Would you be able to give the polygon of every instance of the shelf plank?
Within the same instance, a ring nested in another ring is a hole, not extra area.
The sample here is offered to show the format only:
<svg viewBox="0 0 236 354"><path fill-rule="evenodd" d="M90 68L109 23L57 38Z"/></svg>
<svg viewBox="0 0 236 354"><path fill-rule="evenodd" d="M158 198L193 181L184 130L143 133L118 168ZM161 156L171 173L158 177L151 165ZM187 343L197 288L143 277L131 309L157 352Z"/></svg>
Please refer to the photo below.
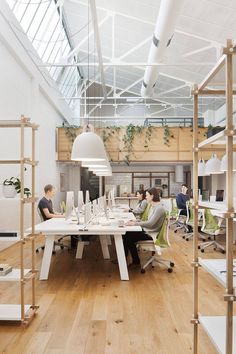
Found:
<svg viewBox="0 0 236 354"><path fill-rule="evenodd" d="M0 282L5 281L20 281L20 269L16 268L12 268L14 269L9 273L7 275L1 276L0 277ZM25 269L24 272L24 276L26 276L30 271L31 273L31 269Z"/></svg>
<svg viewBox="0 0 236 354"><path fill-rule="evenodd" d="M0 320L3 321L21 321L21 305L19 304L0 304ZM25 305L25 315L30 309L31 305Z"/></svg>
<svg viewBox="0 0 236 354"><path fill-rule="evenodd" d="M209 138L204 140L198 144L198 148L200 148L213 143L217 141L217 144L220 144L225 141L225 130L223 130Z"/></svg>
<svg viewBox="0 0 236 354"><path fill-rule="evenodd" d="M199 262L202 267L203 268L217 280L222 286L226 287L226 273L221 273L221 271L225 271L226 269L226 260L224 259L203 259L199 258ZM233 277L233 287L236 288L236 274L235 272L235 277ZM236 259L233 260L233 261L236 266Z"/></svg>
<svg viewBox="0 0 236 354"><path fill-rule="evenodd" d="M225 354L226 352L226 316L199 316L199 320L206 333L207 333L213 344L219 353ZM233 317L233 353L236 354L236 317Z"/></svg>
<svg viewBox="0 0 236 354"><path fill-rule="evenodd" d="M227 210L226 202L222 201L224 202L214 202L202 201L198 201L199 208L200 207L207 208L215 210L219 210L223 212L226 212Z"/></svg>

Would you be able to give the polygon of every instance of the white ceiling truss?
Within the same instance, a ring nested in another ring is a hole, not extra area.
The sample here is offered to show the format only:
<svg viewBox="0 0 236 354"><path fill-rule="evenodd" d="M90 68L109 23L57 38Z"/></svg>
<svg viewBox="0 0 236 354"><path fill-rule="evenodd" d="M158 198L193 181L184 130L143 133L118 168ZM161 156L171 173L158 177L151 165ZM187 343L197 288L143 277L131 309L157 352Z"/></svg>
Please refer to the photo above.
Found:
<svg viewBox="0 0 236 354"><path fill-rule="evenodd" d="M236 23L234 14L236 10L236 2L231 0L218 1L208 0L186 0L180 12L171 44L167 49L162 62L148 64L158 66L159 75L154 90L154 95L145 100L140 95L141 86L148 59L149 52L161 0L108 0L67 0L61 1L53 0L47 8L54 6L48 18L48 23L53 22L55 12L59 12L60 19L67 19L63 23L63 28L56 38L49 36L45 28L42 37L44 41L48 38L48 44L55 48L55 40L59 41L56 55L44 55L40 68L47 67L51 76L60 84L62 91L62 98L69 102L77 102L81 99L82 114L96 117L99 109L100 116L114 119L128 117L133 120L135 116L140 120L150 117L162 116L167 118L175 115L180 117L192 115L192 107L191 88L194 83L200 83L215 64L220 55L227 38L234 38L236 31ZM11 8L16 12L16 6L22 12L18 16L22 23L25 19L27 11L31 10L30 22L26 28L30 28L33 18L38 14L40 7L44 6L46 11L46 4L39 0L30 1L24 0L25 5L20 5L20 0L7 0ZM218 97L204 97L200 110L203 114L209 109L216 110L224 104L224 100ZM39 39L39 30L35 35L34 41L38 40L35 47L42 51L45 46ZM69 46L65 46L64 40L67 34ZM37 4L38 10L33 7L33 3ZM125 123L130 123L128 118ZM132 102L132 98L137 100Z"/></svg>

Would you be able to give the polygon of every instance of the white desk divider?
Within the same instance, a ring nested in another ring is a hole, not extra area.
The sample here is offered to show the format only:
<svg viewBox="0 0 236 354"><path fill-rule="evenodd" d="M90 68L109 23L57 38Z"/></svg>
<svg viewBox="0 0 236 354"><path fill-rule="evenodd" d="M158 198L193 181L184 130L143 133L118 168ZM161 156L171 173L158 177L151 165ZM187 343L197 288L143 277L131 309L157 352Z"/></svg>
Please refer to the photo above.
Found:
<svg viewBox="0 0 236 354"><path fill-rule="evenodd" d="M86 190L85 202L86 204L90 202L90 199L89 190Z"/></svg>
<svg viewBox="0 0 236 354"><path fill-rule="evenodd" d="M108 194L108 207L111 211L112 207L112 203L111 196L111 191L109 191Z"/></svg>
<svg viewBox="0 0 236 354"><path fill-rule="evenodd" d="M85 206L85 217L84 215L85 224L87 224L91 218L92 216L91 207L91 203L86 203Z"/></svg>
<svg viewBox="0 0 236 354"><path fill-rule="evenodd" d="M111 193L111 201L112 207L115 207L115 190L116 189L112 188Z"/></svg>
<svg viewBox="0 0 236 354"><path fill-rule="evenodd" d="M66 195L66 207L65 218L68 219L71 215L73 211L74 205L74 192L72 191L68 191Z"/></svg>
<svg viewBox="0 0 236 354"><path fill-rule="evenodd" d="M78 191L78 209L81 209L82 205L83 207L84 202L83 195L83 191L79 190L81 191Z"/></svg>

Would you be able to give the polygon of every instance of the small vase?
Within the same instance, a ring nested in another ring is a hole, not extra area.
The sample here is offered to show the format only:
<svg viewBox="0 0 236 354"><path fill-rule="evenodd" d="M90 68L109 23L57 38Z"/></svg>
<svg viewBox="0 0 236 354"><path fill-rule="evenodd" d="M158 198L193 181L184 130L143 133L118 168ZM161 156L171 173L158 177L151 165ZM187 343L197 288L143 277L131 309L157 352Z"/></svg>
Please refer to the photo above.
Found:
<svg viewBox="0 0 236 354"><path fill-rule="evenodd" d="M16 196L17 192L14 185L4 185L2 186L3 196L6 198L14 198Z"/></svg>

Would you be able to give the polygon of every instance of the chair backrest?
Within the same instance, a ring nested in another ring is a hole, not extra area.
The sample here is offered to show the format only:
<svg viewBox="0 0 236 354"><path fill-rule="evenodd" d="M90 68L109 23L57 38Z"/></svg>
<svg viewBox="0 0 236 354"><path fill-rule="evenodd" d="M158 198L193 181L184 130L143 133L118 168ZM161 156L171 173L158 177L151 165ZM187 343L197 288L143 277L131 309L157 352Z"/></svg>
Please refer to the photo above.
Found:
<svg viewBox="0 0 236 354"><path fill-rule="evenodd" d="M60 202L60 210L62 214L64 214L66 210L66 204L64 200Z"/></svg>
<svg viewBox="0 0 236 354"><path fill-rule="evenodd" d="M39 216L41 222L45 221L41 212L39 208L37 208L37 212Z"/></svg>
<svg viewBox="0 0 236 354"><path fill-rule="evenodd" d="M155 243L155 245L161 247L161 248L165 248L170 247L169 236L169 220L170 218L168 213L166 213L163 221L162 226L157 236Z"/></svg>
<svg viewBox="0 0 236 354"><path fill-rule="evenodd" d="M151 206L150 202L149 205L148 203L142 215L141 220L142 221L147 221L148 220L148 216Z"/></svg>
<svg viewBox="0 0 236 354"><path fill-rule="evenodd" d="M192 200L191 202L190 200L186 202L186 206L187 214L186 224L193 225L194 221L193 215L194 215L193 211L193 207Z"/></svg>
<svg viewBox="0 0 236 354"><path fill-rule="evenodd" d="M219 233L220 227L218 223L217 218L213 215L212 214L210 209L205 209L203 213L203 224L201 230L203 232L215 235Z"/></svg>
<svg viewBox="0 0 236 354"><path fill-rule="evenodd" d="M171 209L170 214L169 214L171 218L177 218L179 215L179 210L177 206L176 200L175 198L171 198Z"/></svg>

